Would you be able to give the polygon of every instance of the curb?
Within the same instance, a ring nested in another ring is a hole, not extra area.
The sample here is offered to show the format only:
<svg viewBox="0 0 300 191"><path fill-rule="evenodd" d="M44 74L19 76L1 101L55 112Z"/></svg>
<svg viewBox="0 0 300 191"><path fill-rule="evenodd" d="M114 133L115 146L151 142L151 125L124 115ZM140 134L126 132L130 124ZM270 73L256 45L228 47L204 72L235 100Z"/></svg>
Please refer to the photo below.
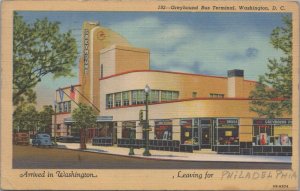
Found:
<svg viewBox="0 0 300 191"><path fill-rule="evenodd" d="M56 147L58 149L75 150L75 151L86 152L103 154L116 156L120 156L129 158L133 158L149 160L169 161L186 162L215 162L232 163L269 163L286 164L292 164L292 162L266 161L265 162L259 161L228 161L210 160L185 160L175 159L157 158L150 158L142 156L132 155L117 154L109 153L104 153L87 149L83 150L79 149L66 148L62 148Z"/></svg>

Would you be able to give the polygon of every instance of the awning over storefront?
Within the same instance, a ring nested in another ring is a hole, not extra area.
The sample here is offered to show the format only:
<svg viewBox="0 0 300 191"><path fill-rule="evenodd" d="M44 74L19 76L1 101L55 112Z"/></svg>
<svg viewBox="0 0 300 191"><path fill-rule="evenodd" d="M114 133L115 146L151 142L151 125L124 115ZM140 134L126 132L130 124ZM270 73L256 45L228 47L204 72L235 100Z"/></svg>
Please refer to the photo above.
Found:
<svg viewBox="0 0 300 191"><path fill-rule="evenodd" d="M113 116L97 116L96 121L97 122L109 122L113 120ZM75 122L72 118L73 117L66 117L68 118L64 118L64 123L67 124L71 124Z"/></svg>
<svg viewBox="0 0 300 191"><path fill-rule="evenodd" d="M70 124L74 123L74 119L73 121L72 117L67 117L69 118L64 118L64 123L66 124Z"/></svg>
<svg viewBox="0 0 300 191"><path fill-rule="evenodd" d="M113 116L97 116L97 120L95 121L100 122L108 122L113 120Z"/></svg>

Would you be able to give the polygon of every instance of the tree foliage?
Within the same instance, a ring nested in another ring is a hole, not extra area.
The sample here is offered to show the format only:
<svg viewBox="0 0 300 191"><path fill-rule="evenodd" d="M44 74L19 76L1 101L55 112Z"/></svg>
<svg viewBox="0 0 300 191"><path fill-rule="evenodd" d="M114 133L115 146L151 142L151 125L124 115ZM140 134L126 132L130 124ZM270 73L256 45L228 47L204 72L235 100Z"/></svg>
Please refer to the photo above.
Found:
<svg viewBox="0 0 300 191"><path fill-rule="evenodd" d="M39 120L39 116L38 112L33 104L22 104L16 108L13 114L13 126L15 131L34 131L38 129Z"/></svg>
<svg viewBox="0 0 300 191"><path fill-rule="evenodd" d="M96 114L92 107L89 106L81 103L78 106L78 108L74 109L72 113L72 118L74 121L74 127L80 129L85 129L94 127L96 124Z"/></svg>
<svg viewBox="0 0 300 191"><path fill-rule="evenodd" d="M54 112L51 105L47 105L43 106L43 110L39 112L40 111L37 111L34 104L23 103L17 107L16 108L13 114L13 122L14 130L17 131L24 131L41 132L45 132L50 129L51 129L52 121L52 116Z"/></svg>
<svg viewBox="0 0 300 191"><path fill-rule="evenodd" d="M39 111L39 119L40 123L39 127L41 131L46 132L47 129L51 129L52 121L52 116L54 113L53 107L50 105L45 105L44 104L43 109L40 113Z"/></svg>
<svg viewBox="0 0 300 191"><path fill-rule="evenodd" d="M13 43L13 102L15 106L23 102L35 103L36 95L34 88L42 79L47 74L52 73L55 78L63 76L72 76L72 67L75 66L75 62L77 55L77 51L76 40L72 36L71 30L65 33L60 33L59 22L51 22L46 18L41 20L37 19L33 24L29 24L24 21L23 17L15 13L14 16Z"/></svg>
<svg viewBox="0 0 300 191"><path fill-rule="evenodd" d="M96 114L92 107L89 106L81 103L78 106L78 108L74 109L72 113L72 118L74 121L74 127L80 130L80 148L82 149L86 149L86 129L94 127L96 124Z"/></svg>
<svg viewBox="0 0 300 191"><path fill-rule="evenodd" d="M292 21L290 16L283 17L284 26L280 27L276 27L272 32L270 39L270 41L274 48L282 51L283 55L280 59L270 58L268 60L268 69L269 71L262 76L259 76L259 82L254 90L250 94L250 98L253 99L251 102L250 110L256 112L259 116L273 118L281 116L286 113L287 114L291 114L292 110Z"/></svg>

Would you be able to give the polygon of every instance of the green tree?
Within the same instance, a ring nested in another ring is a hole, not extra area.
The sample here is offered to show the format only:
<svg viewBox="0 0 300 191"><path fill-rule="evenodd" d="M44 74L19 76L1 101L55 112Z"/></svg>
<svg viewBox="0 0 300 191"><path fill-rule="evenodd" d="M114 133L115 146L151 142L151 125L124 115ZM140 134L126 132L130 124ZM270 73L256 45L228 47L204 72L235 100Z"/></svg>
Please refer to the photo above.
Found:
<svg viewBox="0 0 300 191"><path fill-rule="evenodd" d="M72 113L72 118L74 121L74 127L80 130L80 148L82 149L86 149L86 129L94 127L96 124L96 114L92 107L89 106L81 103L78 106L78 108L74 109Z"/></svg>
<svg viewBox="0 0 300 191"><path fill-rule="evenodd" d="M72 67L75 66L75 62L77 55L77 51L76 40L72 36L71 30L65 33L60 33L59 22L50 22L47 18L41 19L43 20L37 19L34 23L29 24L24 21L23 17L14 12L13 44L13 104L17 105L23 102L35 103L36 95L34 88L42 79L47 74L52 73L55 78L63 76L73 76L72 71Z"/></svg>
<svg viewBox="0 0 300 191"><path fill-rule="evenodd" d="M284 26L280 27L276 27L272 32L270 40L274 48L282 51L284 55L277 59L273 58L268 60L268 69L269 71L262 76L259 76L259 82L254 90L250 94L250 98L253 99L251 102L250 110L256 112L259 116L264 117L274 118L280 116L285 113L291 114L292 110L292 21L290 16L284 16L283 18Z"/></svg>
<svg viewBox="0 0 300 191"><path fill-rule="evenodd" d="M39 111L39 127L40 131L45 132L51 133L52 117L52 116L54 113L53 109L51 105L45 105L44 104L43 109L40 113Z"/></svg>
<svg viewBox="0 0 300 191"><path fill-rule="evenodd" d="M39 114L34 105L32 104L22 104L16 108L13 114L13 123L14 131L19 132L26 131L30 131L33 133L34 133L38 130L39 122L38 117L39 119Z"/></svg>

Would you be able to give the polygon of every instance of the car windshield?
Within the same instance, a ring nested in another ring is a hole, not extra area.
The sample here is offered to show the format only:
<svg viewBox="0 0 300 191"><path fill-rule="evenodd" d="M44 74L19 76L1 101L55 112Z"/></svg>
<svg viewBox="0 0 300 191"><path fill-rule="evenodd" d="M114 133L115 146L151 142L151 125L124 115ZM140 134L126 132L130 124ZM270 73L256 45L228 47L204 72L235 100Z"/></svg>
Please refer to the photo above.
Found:
<svg viewBox="0 0 300 191"><path fill-rule="evenodd" d="M46 134L39 134L38 137L43 138L49 138L50 136Z"/></svg>

